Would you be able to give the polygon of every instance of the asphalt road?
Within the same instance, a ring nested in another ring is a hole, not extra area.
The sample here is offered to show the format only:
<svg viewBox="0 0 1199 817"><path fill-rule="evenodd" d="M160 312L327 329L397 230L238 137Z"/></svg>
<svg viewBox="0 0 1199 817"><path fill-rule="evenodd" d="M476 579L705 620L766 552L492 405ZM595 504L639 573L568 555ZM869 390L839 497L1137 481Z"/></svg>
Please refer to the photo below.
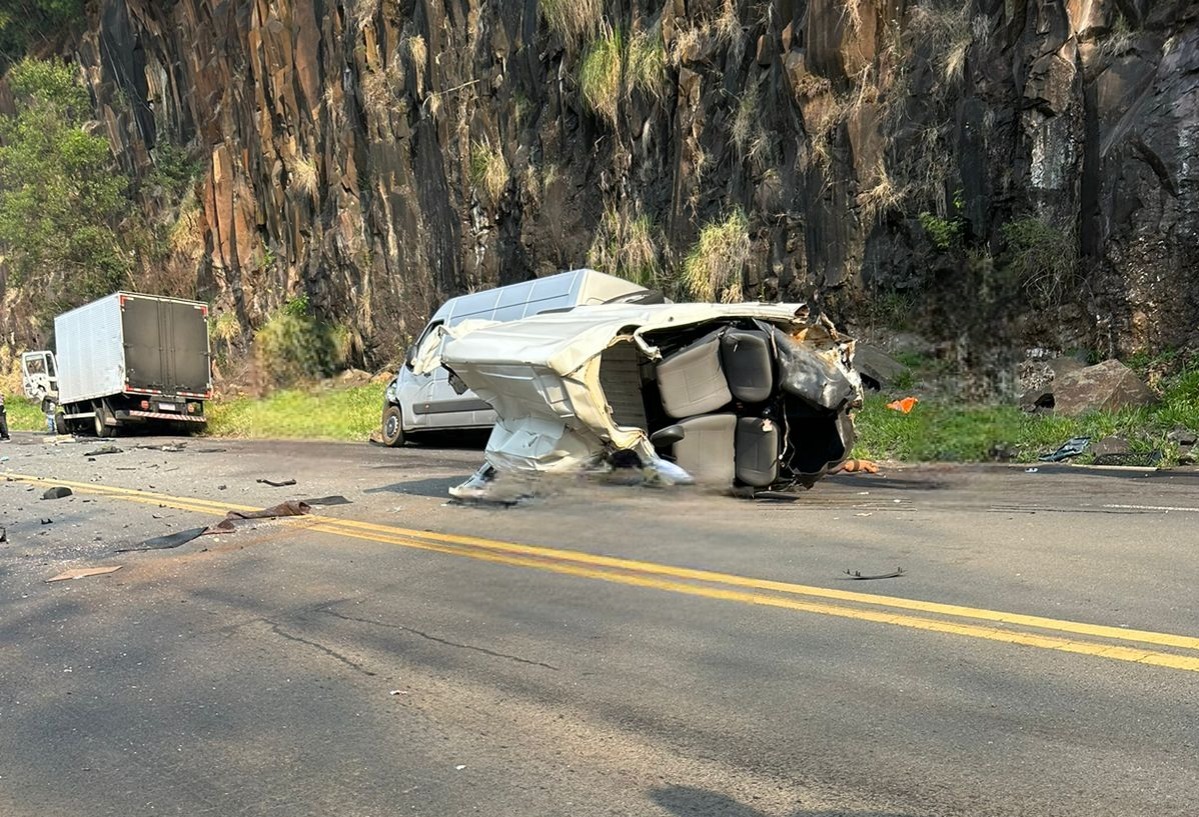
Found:
<svg viewBox="0 0 1199 817"><path fill-rule="evenodd" d="M690 489L659 490L587 479L538 483L534 498L509 508L448 504L446 489L472 472L482 455L472 448L391 450L358 445L120 438L121 453L88 455L96 441L52 445L22 434L0 448L0 520L9 540L0 546L0 816L184 815L517 815L729 817L1108 816L1199 815L1199 474L964 467L893 468L881 475L833 477L789 503L741 501ZM351 501L288 520L246 522L232 534L206 535L174 549L117 553L153 537L219 522L225 511L334 494ZM119 572L47 584L67 568L120 565ZM901 568L899 578L856 581L845 570L874 576ZM54 484L73 487L70 498L40 499ZM295 486L271 487L257 479L296 479Z"/></svg>

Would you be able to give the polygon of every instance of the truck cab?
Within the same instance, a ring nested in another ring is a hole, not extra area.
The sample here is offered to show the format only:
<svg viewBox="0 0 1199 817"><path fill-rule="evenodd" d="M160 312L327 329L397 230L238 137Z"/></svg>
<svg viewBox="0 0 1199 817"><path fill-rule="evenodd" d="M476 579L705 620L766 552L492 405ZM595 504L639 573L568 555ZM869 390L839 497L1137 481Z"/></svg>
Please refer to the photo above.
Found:
<svg viewBox="0 0 1199 817"><path fill-rule="evenodd" d="M57 367L54 353L44 350L24 353L21 358L22 386L25 396L33 400L41 401L47 394L57 399L58 387Z"/></svg>

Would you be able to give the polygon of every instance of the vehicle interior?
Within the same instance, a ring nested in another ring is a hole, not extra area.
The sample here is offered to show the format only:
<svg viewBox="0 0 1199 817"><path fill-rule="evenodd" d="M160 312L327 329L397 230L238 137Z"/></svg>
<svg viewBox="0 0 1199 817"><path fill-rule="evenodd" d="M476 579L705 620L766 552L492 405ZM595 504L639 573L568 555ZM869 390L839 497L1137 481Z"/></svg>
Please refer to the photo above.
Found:
<svg viewBox="0 0 1199 817"><path fill-rule="evenodd" d="M600 380L616 425L645 429L659 454L681 466L699 482L757 488L810 483L850 453L854 435L845 410L857 391L835 365L810 347L769 324L745 320L648 333L644 337L662 351L661 360L648 361L631 339L611 345L601 356Z"/></svg>

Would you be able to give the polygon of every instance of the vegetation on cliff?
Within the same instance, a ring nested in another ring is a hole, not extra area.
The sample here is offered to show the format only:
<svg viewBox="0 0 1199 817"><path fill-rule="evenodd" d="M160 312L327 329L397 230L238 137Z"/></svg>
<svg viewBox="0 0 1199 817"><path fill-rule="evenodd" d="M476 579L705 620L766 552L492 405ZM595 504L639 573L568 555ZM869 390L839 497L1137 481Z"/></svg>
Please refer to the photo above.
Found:
<svg viewBox="0 0 1199 817"><path fill-rule="evenodd" d="M26 58L12 68L8 76L16 107L15 116L0 116L0 246L7 260L12 283L35 289L45 315L109 293L120 286L129 270L129 259L118 238L117 228L131 207L125 192L128 180L113 172L109 140L85 131L83 125L90 115L90 98L78 80L76 69L64 63Z"/></svg>

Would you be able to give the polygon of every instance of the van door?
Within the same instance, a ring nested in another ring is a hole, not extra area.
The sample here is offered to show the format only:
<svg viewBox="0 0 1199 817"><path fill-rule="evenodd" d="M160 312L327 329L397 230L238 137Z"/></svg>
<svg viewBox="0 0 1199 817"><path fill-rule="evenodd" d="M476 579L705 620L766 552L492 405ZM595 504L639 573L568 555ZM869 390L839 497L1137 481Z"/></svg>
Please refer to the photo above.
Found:
<svg viewBox="0 0 1199 817"><path fill-rule="evenodd" d="M24 394L31 399L40 400L48 394L57 396L58 388L57 368L54 354L49 351L41 350L23 354L21 359L22 385Z"/></svg>

